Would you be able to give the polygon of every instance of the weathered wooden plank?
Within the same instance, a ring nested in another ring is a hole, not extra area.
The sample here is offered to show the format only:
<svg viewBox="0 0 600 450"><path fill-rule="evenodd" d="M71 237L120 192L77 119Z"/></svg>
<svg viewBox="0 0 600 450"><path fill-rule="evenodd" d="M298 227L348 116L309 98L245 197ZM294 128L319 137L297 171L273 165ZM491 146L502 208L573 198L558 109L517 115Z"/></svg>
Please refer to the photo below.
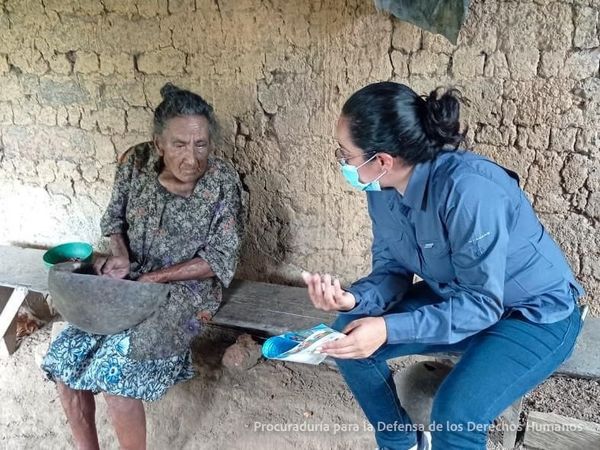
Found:
<svg viewBox="0 0 600 450"><path fill-rule="evenodd" d="M318 311L313 307L308 298L306 289L273 284L244 281L236 281L225 293L225 303L212 321L220 325L252 329L271 334L278 334L287 330L307 328L319 323L330 323L335 319L335 314ZM42 256L45 250L23 248L10 246L0 246L0 285L12 287L25 286L28 290L48 294L47 278L48 270L43 266ZM556 374L588 378L600 378L600 348L597 344L600 340L600 319L587 317L582 332L572 356L557 370Z"/></svg>
<svg viewBox="0 0 600 450"><path fill-rule="evenodd" d="M0 285L16 288L15 287L22 286L26 287L31 291L39 292L44 294L48 294L48 270L45 266L42 258L45 250L7 246L0 246Z"/></svg>
<svg viewBox="0 0 600 450"><path fill-rule="evenodd" d="M17 323L16 318L13 320L4 336L0 338L0 358L4 358L12 355L16 351L17 347Z"/></svg>
<svg viewBox="0 0 600 450"><path fill-rule="evenodd" d="M213 319L213 324L236 327L265 332L269 334L277 334L287 331L308 328L320 323L329 323L334 320L335 314L318 310L311 305L306 289L265 283L236 280L229 289L224 291L224 303Z"/></svg>
<svg viewBox="0 0 600 450"><path fill-rule="evenodd" d="M279 310L299 314L307 313L314 309L309 299L306 288L295 287L259 282L236 280L232 284L225 292L224 300L229 303L234 303L251 304L257 308L261 308Z"/></svg>
<svg viewBox="0 0 600 450"><path fill-rule="evenodd" d="M4 306L0 314L0 336L4 335L15 317L28 292L28 289L23 287L16 287L13 291L8 300Z"/></svg>
<svg viewBox="0 0 600 450"><path fill-rule="evenodd" d="M524 438L524 448L528 450L596 450L600 448L600 424L585 421L550 413L543 413L534 411L530 411L527 420L527 426Z"/></svg>
<svg viewBox="0 0 600 450"><path fill-rule="evenodd" d="M233 286L225 291L225 304L212 321L218 324L262 331L269 333L276 334L286 330L307 328L321 322L329 323L334 320L335 314L323 312L315 309L310 302L305 288L292 287L272 284L247 281L236 281ZM597 344L600 340L600 319L588 317L584 322L584 326L572 355L554 374L559 375L564 375L587 378L600 378L600 348Z"/></svg>
<svg viewBox="0 0 600 450"><path fill-rule="evenodd" d="M18 311L28 292L27 288L19 287L14 289L8 298L4 297L0 299L0 353L4 356L11 355L16 349L16 319Z"/></svg>
<svg viewBox="0 0 600 450"><path fill-rule="evenodd" d="M597 344L600 342L600 319L589 317L585 319L583 328L577 341L576 346L571 357L557 370L556 374L585 378L592 378L590 379L600 378L600 345Z"/></svg>
<svg viewBox="0 0 600 450"><path fill-rule="evenodd" d="M519 422L523 401L523 397L520 397L502 413L502 416L506 422L507 426L503 434L502 443L504 448L511 450L515 447Z"/></svg>
<svg viewBox="0 0 600 450"><path fill-rule="evenodd" d="M15 351L16 347L16 339L17 323L14 319L4 336L0 336L0 357L7 357ZM8 302L8 301L13 292L13 288L5 287L0 285L0 314Z"/></svg>

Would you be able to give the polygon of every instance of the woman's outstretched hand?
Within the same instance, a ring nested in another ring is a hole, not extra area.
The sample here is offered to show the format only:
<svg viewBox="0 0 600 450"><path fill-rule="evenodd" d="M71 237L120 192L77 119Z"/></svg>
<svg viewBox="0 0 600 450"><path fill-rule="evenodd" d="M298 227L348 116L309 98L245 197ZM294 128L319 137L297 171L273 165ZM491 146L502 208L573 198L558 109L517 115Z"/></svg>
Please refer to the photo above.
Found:
<svg viewBox="0 0 600 450"><path fill-rule="evenodd" d="M302 277L308 288L309 296L314 306L318 309L326 311L347 311L352 309L356 305L356 301L354 295L343 290L338 279L333 280L329 274L322 276L319 274L312 274L308 272L303 272Z"/></svg>
<svg viewBox="0 0 600 450"><path fill-rule="evenodd" d="M366 317L352 321L342 332L348 336L324 344L320 351L335 358L345 359L354 358L365 358L370 356L387 341L387 328L383 317ZM315 308L326 311L349 311L357 305L353 294L342 289L338 279L334 279L329 275L312 274L304 271L302 277L308 288L309 296Z"/></svg>

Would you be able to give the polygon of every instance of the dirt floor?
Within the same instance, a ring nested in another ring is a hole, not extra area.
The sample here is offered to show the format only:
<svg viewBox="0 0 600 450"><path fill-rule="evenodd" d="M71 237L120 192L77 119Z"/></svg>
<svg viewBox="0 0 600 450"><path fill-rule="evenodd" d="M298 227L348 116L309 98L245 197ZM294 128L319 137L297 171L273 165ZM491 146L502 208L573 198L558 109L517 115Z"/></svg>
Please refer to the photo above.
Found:
<svg viewBox="0 0 600 450"><path fill-rule="evenodd" d="M375 442L362 414L337 371L324 365L314 366L266 361L262 360L248 369L233 370L222 367L221 358L227 346L234 342L237 333L215 329L194 346L199 375L195 379L172 388L162 400L147 405L149 449L328 449L375 449ZM15 354L7 359L0 359L0 449L72 449L68 427L52 383L43 380L39 364L50 342L50 327L46 326L24 340ZM551 379L529 396L526 403L528 409L558 413L599 423L600 409L598 402L600 383L558 379ZM104 400L98 396L97 421L102 449L118 449L107 415ZM394 362L394 369L401 369L407 361ZM490 448L501 448L490 443Z"/></svg>
<svg viewBox="0 0 600 450"><path fill-rule="evenodd" d="M533 410L543 412L554 413L586 421L600 423L600 380L588 380L574 379L563 377L552 377L545 382L532 392L526 396L524 404L524 411Z"/></svg>

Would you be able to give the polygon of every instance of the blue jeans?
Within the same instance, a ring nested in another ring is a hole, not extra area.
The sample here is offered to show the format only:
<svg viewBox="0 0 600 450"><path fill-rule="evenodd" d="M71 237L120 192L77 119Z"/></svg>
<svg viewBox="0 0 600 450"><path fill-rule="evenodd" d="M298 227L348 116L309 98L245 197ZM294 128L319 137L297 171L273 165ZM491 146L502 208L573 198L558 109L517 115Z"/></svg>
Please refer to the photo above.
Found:
<svg viewBox="0 0 600 450"><path fill-rule="evenodd" d="M570 356L581 327L580 311L576 305L572 314L564 320L548 324L541 324L530 322L516 311L490 327L455 344L449 345L403 344L385 344L369 357L362 359L335 359L340 371L357 401L375 430L375 437L379 447L396 450L410 449L416 442L415 428L399 401L391 372L386 361L399 356L445 352L460 352L462 357L439 387L433 402L431 421L437 425L431 429L433 450L482 450L486 448L487 428L508 406L546 379ZM441 300L422 282L416 284L389 313L411 311L426 303L436 303ZM340 331L350 322L364 316L340 313L332 327Z"/></svg>

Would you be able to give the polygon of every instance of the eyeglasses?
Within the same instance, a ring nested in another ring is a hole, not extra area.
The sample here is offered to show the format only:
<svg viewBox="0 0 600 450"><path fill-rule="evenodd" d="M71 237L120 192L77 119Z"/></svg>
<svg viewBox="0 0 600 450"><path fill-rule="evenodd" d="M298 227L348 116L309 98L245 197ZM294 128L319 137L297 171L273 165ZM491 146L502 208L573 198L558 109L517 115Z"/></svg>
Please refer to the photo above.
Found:
<svg viewBox="0 0 600 450"><path fill-rule="evenodd" d="M335 157L339 164L342 166L348 165L348 162L353 159L363 156L364 158L368 158L376 154L377 153L366 153L347 157L344 155L344 151L345 150L340 147L338 147L335 151Z"/></svg>

